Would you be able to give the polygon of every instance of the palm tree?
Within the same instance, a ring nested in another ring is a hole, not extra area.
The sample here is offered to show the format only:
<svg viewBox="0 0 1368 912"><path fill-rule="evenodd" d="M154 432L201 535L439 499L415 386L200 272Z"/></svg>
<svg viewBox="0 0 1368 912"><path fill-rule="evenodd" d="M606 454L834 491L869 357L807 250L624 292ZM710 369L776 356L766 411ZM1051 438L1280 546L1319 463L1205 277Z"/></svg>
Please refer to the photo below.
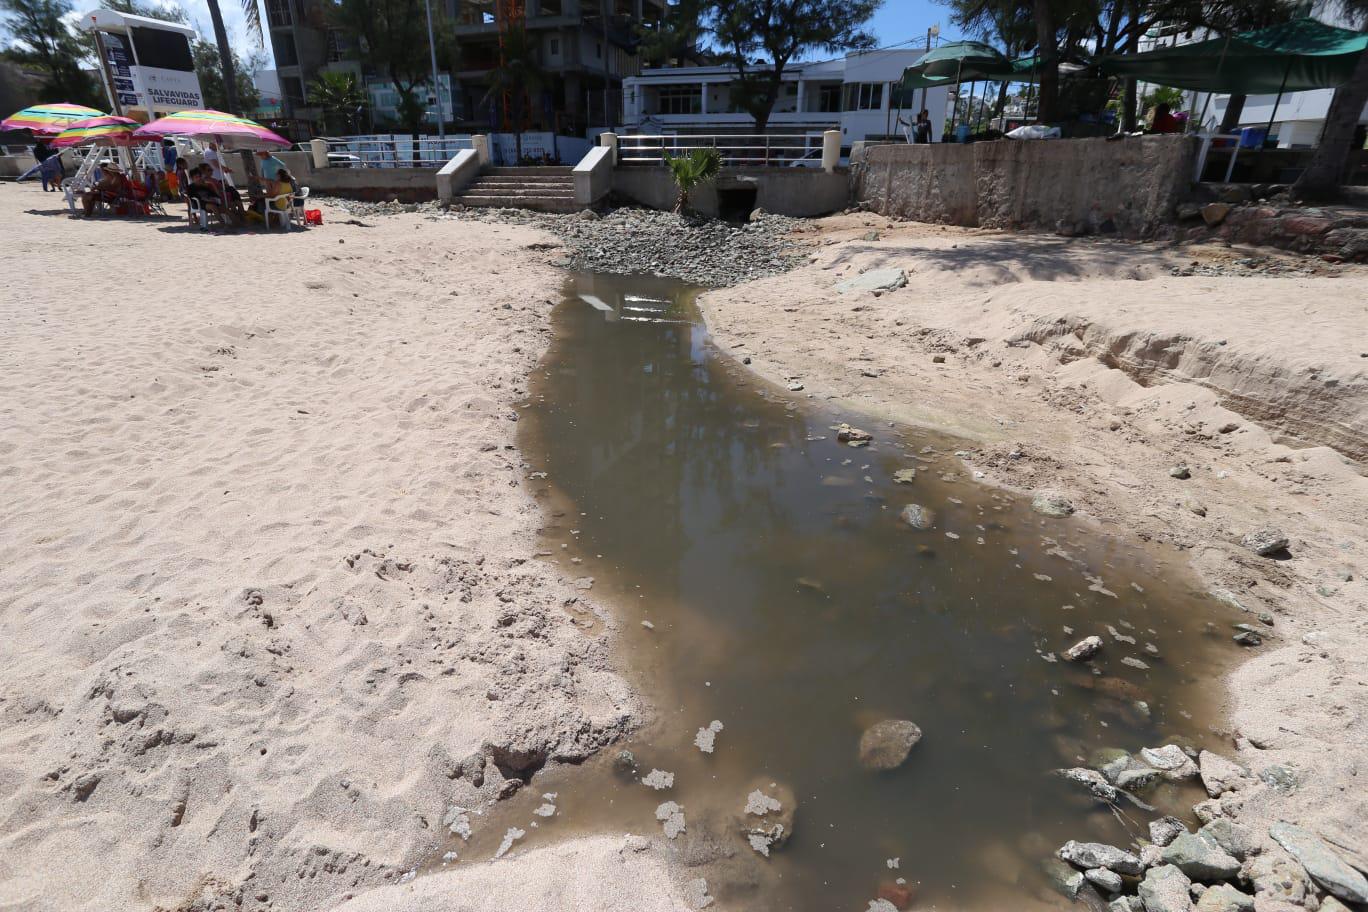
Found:
<svg viewBox="0 0 1368 912"><path fill-rule="evenodd" d="M229 113L242 116L237 92L236 73L233 57L233 53L219 5L218 0L207 0L222 70ZM264 35L257 0L241 0L242 9L249 33L255 36L259 44L264 46Z"/></svg>
<svg viewBox="0 0 1368 912"><path fill-rule="evenodd" d="M525 107L531 98L539 96L545 81L545 75L536 58L534 50L523 27L516 25L501 34L500 65L490 72L490 86L482 100L482 104L501 96L503 108L503 128L515 132L516 156L519 162L523 158L521 137L527 112Z"/></svg>
<svg viewBox="0 0 1368 912"><path fill-rule="evenodd" d="M1317 148L1310 164L1298 179L1294 187L1294 194L1303 199L1327 198L1335 194L1341 180L1359 120L1368 101L1368 52L1361 54L1350 81L1337 88L1328 111ZM1368 32L1368 0L1340 0L1339 9Z"/></svg>
<svg viewBox="0 0 1368 912"><path fill-rule="evenodd" d="M337 119L342 119L342 128L339 132L353 132L355 116L367 101L352 73L319 72L308 89L311 102L323 110L325 129L330 130L337 124Z"/></svg>
<svg viewBox="0 0 1368 912"><path fill-rule="evenodd" d="M695 188L716 178L720 172L722 164L722 156L716 148L698 148L680 157L665 155L665 164L669 169L679 191L673 212L683 214L689 208L689 195Z"/></svg>

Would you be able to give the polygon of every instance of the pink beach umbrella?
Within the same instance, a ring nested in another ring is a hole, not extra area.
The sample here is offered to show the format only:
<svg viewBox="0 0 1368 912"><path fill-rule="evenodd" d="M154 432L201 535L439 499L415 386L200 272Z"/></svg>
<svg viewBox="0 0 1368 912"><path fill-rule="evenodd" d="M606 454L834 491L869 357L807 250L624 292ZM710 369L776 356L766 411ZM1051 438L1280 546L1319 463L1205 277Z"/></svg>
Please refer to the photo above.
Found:
<svg viewBox="0 0 1368 912"><path fill-rule="evenodd" d="M51 144L55 147L68 147L92 144L111 146L125 146L138 145L151 141L160 140L160 136L134 136L141 126L139 122L125 117L106 115L73 122L54 138Z"/></svg>
<svg viewBox="0 0 1368 912"><path fill-rule="evenodd" d="M290 142L267 128L250 120L214 110L184 110L159 118L136 130L133 135L135 142L175 136L199 139L205 141L213 140L236 149L263 149L271 146L288 147Z"/></svg>

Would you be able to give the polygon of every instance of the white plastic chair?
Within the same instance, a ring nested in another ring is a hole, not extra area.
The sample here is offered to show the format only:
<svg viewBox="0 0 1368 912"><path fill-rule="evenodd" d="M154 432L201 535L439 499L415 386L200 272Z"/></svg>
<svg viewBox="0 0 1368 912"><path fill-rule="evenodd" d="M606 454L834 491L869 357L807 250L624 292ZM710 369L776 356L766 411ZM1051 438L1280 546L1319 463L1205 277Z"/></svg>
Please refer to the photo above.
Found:
<svg viewBox="0 0 1368 912"><path fill-rule="evenodd" d="M188 208L187 219L192 226L197 222L200 230L206 230L208 223L208 213L203 207L199 199L193 196L184 197Z"/></svg>
<svg viewBox="0 0 1368 912"><path fill-rule="evenodd" d="M309 187L300 187L297 191L293 189L265 200L266 226L269 231L273 219L278 219L283 227L288 231L293 224L304 225L304 204L309 194ZM284 203L284 208L278 208L277 203Z"/></svg>

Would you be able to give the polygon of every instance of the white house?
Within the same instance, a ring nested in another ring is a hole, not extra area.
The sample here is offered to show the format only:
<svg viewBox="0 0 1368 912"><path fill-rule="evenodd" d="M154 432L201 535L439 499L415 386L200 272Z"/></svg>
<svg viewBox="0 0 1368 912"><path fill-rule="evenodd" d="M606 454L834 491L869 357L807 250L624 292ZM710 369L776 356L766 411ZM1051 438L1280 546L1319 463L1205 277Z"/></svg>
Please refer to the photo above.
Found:
<svg viewBox="0 0 1368 912"><path fill-rule="evenodd" d="M929 109L933 136L941 136L949 91L944 87L916 91L903 99L899 90L903 70L919 61L923 50L880 50L851 53L840 59L791 65L783 74L781 94L768 123L769 134L817 134L830 129L841 129L843 146L860 140L905 139L905 130L898 127L899 114L909 123L922 108ZM742 134L755 131L754 119L731 102L731 87L736 78L735 68L727 65L650 69L624 79L623 124L627 132L649 134Z"/></svg>

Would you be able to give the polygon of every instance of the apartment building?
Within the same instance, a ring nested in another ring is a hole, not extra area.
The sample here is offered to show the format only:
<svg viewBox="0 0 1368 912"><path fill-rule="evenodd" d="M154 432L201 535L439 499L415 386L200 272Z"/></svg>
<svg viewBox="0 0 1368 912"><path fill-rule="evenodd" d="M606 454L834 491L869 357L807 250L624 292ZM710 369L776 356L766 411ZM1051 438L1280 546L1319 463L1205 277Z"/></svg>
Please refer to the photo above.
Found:
<svg viewBox="0 0 1368 912"><path fill-rule="evenodd" d="M781 95L768 122L769 133L817 133L834 128L842 130L843 145L862 140L905 139L899 120L910 121L923 107L929 111L934 136L942 134L949 92L945 86L902 94L901 80L904 69L915 64L924 54L922 50L898 49L850 53L838 59L792 65L783 74ZM755 131L754 119L732 101L732 86L738 76L734 68L729 65L648 69L624 80L623 125L630 132L648 134L742 134Z"/></svg>
<svg viewBox="0 0 1368 912"><path fill-rule="evenodd" d="M499 65L499 33L508 21L521 21L537 54L546 84L527 107L528 129L580 134L619 122L623 80L641 71L638 50L641 29L656 29L665 17L666 0L432 0L433 17L444 17L456 37L458 71L440 74L438 92L428 87L427 105L434 114L439 105L457 129L488 130L501 128L502 110L496 98L489 98L490 73ZM393 86L366 72L358 59L354 38L328 23L327 0L266 0L266 17L286 115L310 120L321 113L309 105L308 86L319 71L350 71L368 88L381 115L393 109Z"/></svg>

